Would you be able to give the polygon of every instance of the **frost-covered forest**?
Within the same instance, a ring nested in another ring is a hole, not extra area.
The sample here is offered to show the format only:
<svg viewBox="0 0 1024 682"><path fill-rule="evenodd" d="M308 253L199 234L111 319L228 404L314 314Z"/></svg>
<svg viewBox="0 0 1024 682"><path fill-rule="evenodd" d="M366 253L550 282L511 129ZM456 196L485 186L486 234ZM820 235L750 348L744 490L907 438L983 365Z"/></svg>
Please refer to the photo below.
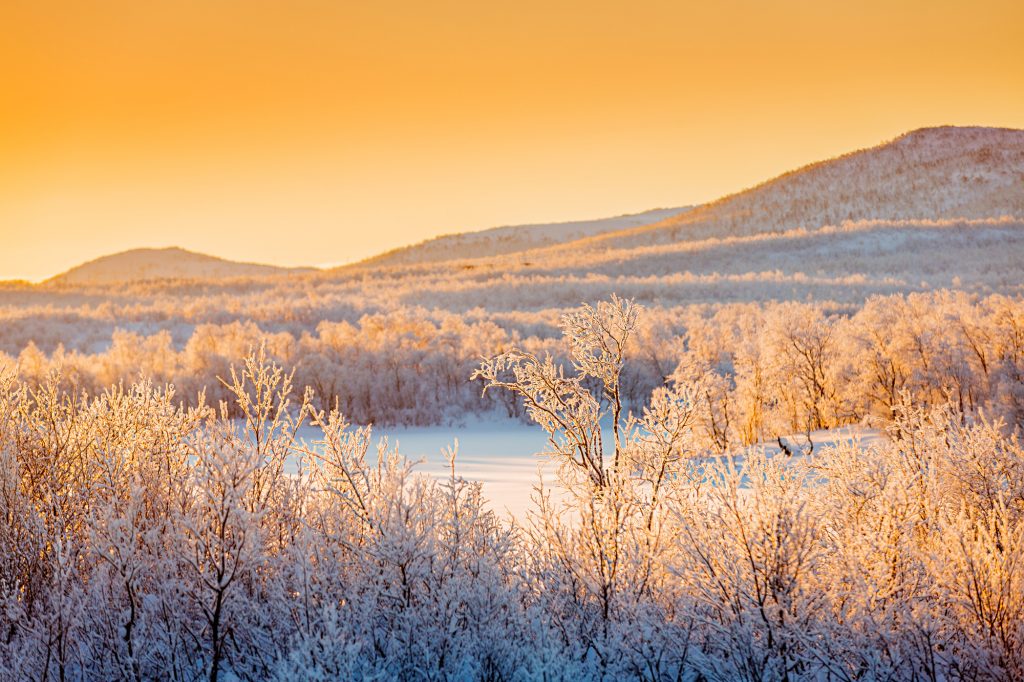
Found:
<svg viewBox="0 0 1024 682"><path fill-rule="evenodd" d="M639 411L663 382L710 378L699 419L709 439L722 451L791 432L835 427L873 416L888 420L904 391L920 403L937 404L951 398L965 414L985 413L1019 425L1024 416L1024 305L1019 298L995 294L983 297L946 291L872 297L851 313L841 306L812 302L737 303L648 309L623 351L629 361L623 376L622 395L625 405ZM218 380L262 344L273 361L295 370L294 381L299 390L312 389L319 409L337 407L356 424L441 424L472 414L526 417L523 400L501 393L482 394L480 383L467 380L480 359L514 347L567 364L572 350L558 335L558 317L552 312L496 314L472 311L462 314L406 308L361 316L356 322L320 322L312 333L266 332L254 321L198 325L181 347L167 330L150 335L116 329L107 349L94 353L58 348L47 355L33 341L5 363L35 387L60 370L62 388L95 394L116 383L129 384L143 375L158 385L174 384L179 399L194 407L201 391L213 405L225 399L236 416L229 389Z"/></svg>
<svg viewBox="0 0 1024 682"><path fill-rule="evenodd" d="M824 360L840 336L816 307L788 304L765 312L753 305L702 318L672 381L654 389L645 409L626 410L631 361L626 348L643 333L645 312L618 297L563 316L565 365L514 344L480 363L474 374L489 394L517 396L535 426L548 434L558 479L539 486L528 518L510 523L485 510L480 485L460 479L458 453L451 453L451 477L441 482L421 475L387 444L374 448L370 430L325 410L261 349L226 375L223 403L185 406L177 394L148 380L91 394L66 392L57 373L31 385L5 371L0 387L0 670L7 679L1019 679L1024 675L1024 449L1009 425L968 404L982 395L975 383L987 375L986 395L1020 367L1021 310L995 298L973 307L952 297L878 299L845 323L863 337L857 383L884 410L889 437L872 446L813 447L767 457L761 449L723 445L751 439L746 402L756 385L777 396L766 421L793 419L810 427L844 416L834 383L841 365ZM762 333L746 338L776 345L790 383L758 383L757 349L719 355L728 335L761 323ZM913 311L948 305L962 317L923 329ZM939 326L972 339L950 369L952 336L936 334ZM295 436L305 422L318 430L314 442ZM298 460L299 475L285 475L286 461Z"/></svg>

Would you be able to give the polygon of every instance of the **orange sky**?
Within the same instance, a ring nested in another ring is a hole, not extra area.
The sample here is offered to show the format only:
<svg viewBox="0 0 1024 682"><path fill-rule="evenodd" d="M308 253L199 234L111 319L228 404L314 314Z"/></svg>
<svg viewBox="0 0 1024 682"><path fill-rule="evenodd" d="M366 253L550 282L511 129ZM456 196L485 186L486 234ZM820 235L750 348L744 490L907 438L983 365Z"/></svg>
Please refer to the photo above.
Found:
<svg viewBox="0 0 1024 682"><path fill-rule="evenodd" d="M176 245L229 258L286 264L344 262L442 233L508 224L588 218L705 201L808 162L880 142L917 127L949 123L1024 127L1024 2L1008 1L818 2L550 2L274 0L4 0L0 22L0 278L40 279L100 255L132 247Z"/></svg>

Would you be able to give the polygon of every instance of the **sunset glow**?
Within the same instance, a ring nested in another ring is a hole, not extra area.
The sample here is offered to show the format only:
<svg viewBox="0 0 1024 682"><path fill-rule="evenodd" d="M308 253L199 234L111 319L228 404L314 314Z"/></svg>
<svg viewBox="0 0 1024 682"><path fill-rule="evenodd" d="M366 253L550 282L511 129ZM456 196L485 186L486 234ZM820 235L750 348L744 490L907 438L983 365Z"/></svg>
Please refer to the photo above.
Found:
<svg viewBox="0 0 1024 682"><path fill-rule="evenodd" d="M85 260L133 247L174 245L235 259L289 265L348 262L435 235L507 224L593 218L708 201L806 163L882 142L910 129L945 124L1024 127L1024 4L1010 0L987 2L756 3L470 2L185 1L14 2L0 10L3 85L0 96L0 279L43 279Z"/></svg>

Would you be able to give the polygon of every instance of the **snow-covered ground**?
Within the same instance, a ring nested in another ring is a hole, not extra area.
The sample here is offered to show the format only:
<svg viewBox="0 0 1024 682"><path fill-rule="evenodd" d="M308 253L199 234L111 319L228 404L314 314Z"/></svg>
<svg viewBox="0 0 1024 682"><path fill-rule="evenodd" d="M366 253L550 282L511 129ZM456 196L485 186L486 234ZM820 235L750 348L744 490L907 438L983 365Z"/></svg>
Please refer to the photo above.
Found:
<svg viewBox="0 0 1024 682"><path fill-rule="evenodd" d="M484 495L493 510L522 518L529 506L531 491L537 481L540 466L553 475L553 467L545 457L537 456L549 448L546 435L538 426L507 420L474 420L462 426L392 428L375 430L376 437L387 437L390 445L395 446L402 455L412 461L422 461L416 468L439 478L446 478L450 471L443 451L457 443L456 474L470 480L482 482Z"/></svg>
<svg viewBox="0 0 1024 682"><path fill-rule="evenodd" d="M456 474L464 479L482 482L484 494L494 511L521 518L529 507L532 488L542 467L553 476L555 468L540 454L548 448L547 437L539 427L510 420L471 418L465 424L456 426L405 427L373 427L373 446L367 457L375 457L377 444L386 438L388 447L396 449L404 457L415 464L415 470L442 479L447 478L451 472L444 452L457 445ZM320 437L319 429L305 426L299 436L309 443Z"/></svg>
<svg viewBox="0 0 1024 682"><path fill-rule="evenodd" d="M456 474L466 479L482 482L484 495L495 512L521 519L532 505L531 494L542 472L547 486L555 484L555 465L540 455L549 448L545 433L537 426L509 420L476 419L459 426L397 427L373 429L374 445L384 438L405 457L416 464L416 470L443 480L450 475L444 452L457 444ZM811 434L815 453L844 442L856 442L865 449L885 438L880 431L861 426L849 426L827 431L816 431ZM785 441L795 446L806 446L806 437L801 434L785 437ZM779 455L780 449L775 441L762 444L769 456ZM301 435L309 442L317 437L317 429L305 429Z"/></svg>
<svg viewBox="0 0 1024 682"><path fill-rule="evenodd" d="M813 444L812 454L819 453L826 448L846 444L856 444L862 449L870 447L879 443L887 436L880 430L859 425L854 425L827 430L814 431L810 435L810 439ZM793 461L800 459L808 449L808 437L804 434L785 435L782 439L794 454L790 456ZM777 441L769 441L753 447L763 447L768 457L780 456L782 452ZM742 457L738 457L736 461L742 461Z"/></svg>

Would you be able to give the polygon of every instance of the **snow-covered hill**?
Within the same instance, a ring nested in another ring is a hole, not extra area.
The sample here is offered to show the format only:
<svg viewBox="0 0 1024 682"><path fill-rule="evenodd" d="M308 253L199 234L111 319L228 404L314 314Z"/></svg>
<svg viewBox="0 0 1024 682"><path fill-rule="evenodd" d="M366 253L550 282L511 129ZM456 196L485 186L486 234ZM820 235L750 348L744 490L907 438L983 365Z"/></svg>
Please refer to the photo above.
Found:
<svg viewBox="0 0 1024 682"><path fill-rule="evenodd" d="M311 268L284 268L267 265L232 261L189 251L175 247L159 249L141 248L102 257L85 263L52 278L48 282L56 284L95 284L162 279L222 279L240 277L260 277L291 272L311 271Z"/></svg>
<svg viewBox="0 0 1024 682"><path fill-rule="evenodd" d="M536 224L499 227L480 231L445 235L387 252L364 261L358 265L382 266L418 264L504 255L578 240L597 235L652 224L683 213L689 208L655 209L640 213L602 219L546 224Z"/></svg>
<svg viewBox="0 0 1024 682"><path fill-rule="evenodd" d="M0 305L64 307L113 298L132 306L138 296L165 310L184 297L207 299L203 322L253 318L268 326L289 325L313 327L323 319L357 319L363 314L400 305L453 311L528 312L562 309L617 293L651 305L816 299L857 306L872 295L920 292L946 287L980 295L997 293L1015 296L1024 292L1020 265L1024 260L1024 131L983 128L933 128L908 133L886 144L803 168L714 203L683 212L673 209L598 221L500 228L434 240L355 265L288 277L273 285L234 283L211 287L210 279L280 273L283 269L230 262L177 250L129 252L94 261L56 278L61 284L91 283L88 292L71 287L0 291ZM188 289L177 282L139 287L99 286L103 283L149 278L207 279Z"/></svg>
<svg viewBox="0 0 1024 682"><path fill-rule="evenodd" d="M878 220L926 220L996 218L1004 216L1024 217L1024 130L975 127L923 128L903 135L890 142L803 167L756 186L651 225L600 234L563 246L571 250L582 248L626 248L699 239L734 237L804 228L810 230L851 221Z"/></svg>

